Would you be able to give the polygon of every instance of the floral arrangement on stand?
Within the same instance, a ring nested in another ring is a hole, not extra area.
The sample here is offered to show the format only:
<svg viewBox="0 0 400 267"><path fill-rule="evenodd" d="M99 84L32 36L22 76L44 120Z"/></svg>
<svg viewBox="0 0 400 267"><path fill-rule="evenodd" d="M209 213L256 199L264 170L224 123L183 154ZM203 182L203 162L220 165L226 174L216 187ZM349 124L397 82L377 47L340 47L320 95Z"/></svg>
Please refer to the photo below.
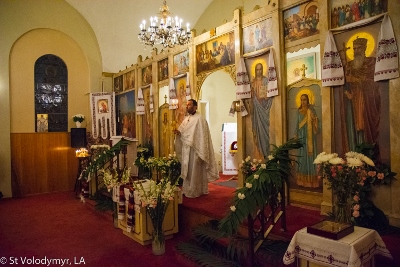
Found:
<svg viewBox="0 0 400 267"><path fill-rule="evenodd" d="M79 128L81 127L81 123L84 121L85 117L83 114L75 114L77 115L72 116L73 121L76 123L76 127Z"/></svg>
<svg viewBox="0 0 400 267"><path fill-rule="evenodd" d="M104 166L108 163L125 147L131 143L131 141L122 138L119 142L112 147L108 145L91 145L92 154L92 158L87 167L81 172L79 179L83 179L89 181L96 175L98 171L104 169Z"/></svg>
<svg viewBox="0 0 400 267"><path fill-rule="evenodd" d="M373 228L373 220L385 221L383 212L374 206L369 198L372 189L372 185L389 184L396 174L392 172L386 165L380 164L376 164L368 157L361 153L350 151L345 154L345 159L340 158L337 153L333 153L329 154L325 152L320 153L313 163L318 165L317 170L319 177L325 179L332 191L335 198L336 206L334 212L330 215L334 216L336 221L347 223L351 222L356 225L366 227ZM381 216L377 216L379 212Z"/></svg>
<svg viewBox="0 0 400 267"><path fill-rule="evenodd" d="M136 159L134 163L138 168L139 176L140 179L149 178L152 176L151 171L147 166L147 162L149 158L153 155L153 150L152 146L149 142L148 144L141 145L141 143L137 148L137 155Z"/></svg>
<svg viewBox="0 0 400 267"><path fill-rule="evenodd" d="M84 121L85 117L83 114L77 114L73 116L72 117L73 121L76 122L80 122L80 123Z"/></svg>
<svg viewBox="0 0 400 267"><path fill-rule="evenodd" d="M241 170L245 175L249 174L245 180L245 186L235 191L235 195L233 199L228 213L219 223L218 227L221 232L231 236L238 230L240 224L250 215L254 215L258 208L263 207L273 198L279 198L277 194L287 180L290 174L290 168L294 155L289 154L289 150L298 149L304 145L297 139L291 139L286 143L279 147L275 146L271 154L265 162L258 160L248 157L241 163Z"/></svg>
<svg viewBox="0 0 400 267"><path fill-rule="evenodd" d="M170 170L176 168L178 162L177 158L171 155L167 158L158 158L150 157L147 161L140 163L151 169L157 168L161 175L161 179L142 180L133 183L133 187L138 193L142 207L145 207L151 219L153 227L152 242L152 246L153 254L157 255L161 255L165 253L165 240L163 226L164 218L169 204L171 200L174 200L175 191L177 191L178 178L173 181L174 179L171 174L174 173ZM179 176L180 174L180 167L179 169Z"/></svg>
<svg viewBox="0 0 400 267"><path fill-rule="evenodd" d="M103 177L103 181L106 188L107 188L108 192L109 192L114 189L112 188L118 187L121 185L125 185L130 183L131 175L130 176L131 169L130 167L119 171L115 169L109 169L103 170L105 169L100 169L99 172L102 173Z"/></svg>

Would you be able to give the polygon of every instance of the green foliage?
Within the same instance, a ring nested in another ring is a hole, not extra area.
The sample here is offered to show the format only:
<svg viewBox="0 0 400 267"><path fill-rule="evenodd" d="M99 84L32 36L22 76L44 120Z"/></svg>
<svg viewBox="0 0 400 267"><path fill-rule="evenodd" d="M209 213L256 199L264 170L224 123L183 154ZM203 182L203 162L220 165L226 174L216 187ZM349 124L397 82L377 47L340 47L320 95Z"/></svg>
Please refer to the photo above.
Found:
<svg viewBox="0 0 400 267"><path fill-rule="evenodd" d="M390 185L391 181L395 179L396 173L392 172L389 166L383 163L378 161L378 155L379 151L376 144L363 143L356 147L357 151L370 157L374 161L375 165L370 170L373 175L366 176L362 182L355 185L353 189L354 194L352 210L353 212L352 223L358 226L374 229L380 231L390 226L389 223L384 213L372 203L371 198L374 186L385 185Z"/></svg>
<svg viewBox="0 0 400 267"><path fill-rule="evenodd" d="M147 143L145 144L140 144L137 149L137 156L134 165L138 167L139 175L139 179L150 178L151 178L151 169L147 166L147 162L149 158L153 156L153 148L151 143Z"/></svg>
<svg viewBox="0 0 400 267"><path fill-rule="evenodd" d="M197 266L208 267L240 267L241 264L225 259L219 257L211 254L208 250L201 247L194 243L182 242L176 246L176 250L189 259L197 264Z"/></svg>
<svg viewBox="0 0 400 267"><path fill-rule="evenodd" d="M109 149L108 150L104 150L101 154L94 156L87 166L83 171L80 176L80 179L89 180L90 180L90 177L95 175L98 170L103 169L107 162L109 162L125 147L131 143L132 142L123 138L119 141L119 142Z"/></svg>
<svg viewBox="0 0 400 267"><path fill-rule="evenodd" d="M110 195L108 194L107 190L103 189L95 193L95 194L90 198L96 202L95 207L96 210L104 211L113 210L113 202Z"/></svg>
<svg viewBox="0 0 400 267"><path fill-rule="evenodd" d="M266 162L260 165L258 170L246 178L245 185L244 187L236 190L229 213L220 221L219 226L220 231L230 236L237 232L239 226L249 215L253 215L256 210L262 207L270 201L272 197L277 198L277 193L282 187L284 183L288 178L290 174L290 167L293 160L293 155L288 154L290 150L297 149L304 145L297 139L291 139L286 143L279 147L274 145L274 149Z"/></svg>
<svg viewBox="0 0 400 267"><path fill-rule="evenodd" d="M180 176L181 172L181 164L175 153L172 156L171 154L167 157L159 157L161 158L153 157L149 157L146 159L143 157L135 162L135 165L140 168L145 169L148 173L146 178L151 178L153 174L153 169L157 174L157 179L161 178L164 179L168 179L172 184L176 184Z"/></svg>

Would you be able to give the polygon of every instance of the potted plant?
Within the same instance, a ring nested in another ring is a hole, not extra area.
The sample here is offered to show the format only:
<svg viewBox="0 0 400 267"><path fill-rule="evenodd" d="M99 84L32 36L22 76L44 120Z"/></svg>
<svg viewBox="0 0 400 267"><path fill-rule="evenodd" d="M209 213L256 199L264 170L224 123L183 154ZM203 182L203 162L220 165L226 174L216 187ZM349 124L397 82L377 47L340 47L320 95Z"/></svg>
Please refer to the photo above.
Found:
<svg viewBox="0 0 400 267"><path fill-rule="evenodd" d="M83 114L77 114L73 116L72 117L73 120L76 124L77 128L80 128L81 127L81 123L84 121L85 117Z"/></svg>

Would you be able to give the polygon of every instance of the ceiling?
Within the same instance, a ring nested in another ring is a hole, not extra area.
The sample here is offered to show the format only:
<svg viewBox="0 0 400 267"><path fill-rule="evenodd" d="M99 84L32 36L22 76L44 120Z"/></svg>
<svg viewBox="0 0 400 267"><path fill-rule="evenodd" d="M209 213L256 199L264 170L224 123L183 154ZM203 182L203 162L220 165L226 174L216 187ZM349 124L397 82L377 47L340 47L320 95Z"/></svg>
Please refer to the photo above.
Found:
<svg viewBox="0 0 400 267"><path fill-rule="evenodd" d="M103 64L103 72L110 72L115 73L137 63L138 56L141 55L145 58L151 54L151 48L145 48L138 40L139 27L144 18L149 24L149 17L157 15L163 0L95 0L65 0L71 5L86 19L91 26L98 40ZM167 3L173 16L177 16L183 19L183 26L190 22L190 28L194 28L199 18L213 0L190 0L190 5L188 0L169 0Z"/></svg>

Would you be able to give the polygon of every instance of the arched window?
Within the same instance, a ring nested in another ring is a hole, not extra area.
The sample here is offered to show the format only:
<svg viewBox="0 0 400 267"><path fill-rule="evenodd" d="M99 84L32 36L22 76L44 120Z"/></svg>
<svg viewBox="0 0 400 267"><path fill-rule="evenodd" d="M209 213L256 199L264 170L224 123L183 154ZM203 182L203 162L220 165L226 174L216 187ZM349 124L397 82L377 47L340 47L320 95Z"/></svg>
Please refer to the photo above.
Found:
<svg viewBox="0 0 400 267"><path fill-rule="evenodd" d="M40 57L35 63L34 71L35 101L35 110L36 132L68 132L68 73L67 68L63 60L55 55L48 54Z"/></svg>

